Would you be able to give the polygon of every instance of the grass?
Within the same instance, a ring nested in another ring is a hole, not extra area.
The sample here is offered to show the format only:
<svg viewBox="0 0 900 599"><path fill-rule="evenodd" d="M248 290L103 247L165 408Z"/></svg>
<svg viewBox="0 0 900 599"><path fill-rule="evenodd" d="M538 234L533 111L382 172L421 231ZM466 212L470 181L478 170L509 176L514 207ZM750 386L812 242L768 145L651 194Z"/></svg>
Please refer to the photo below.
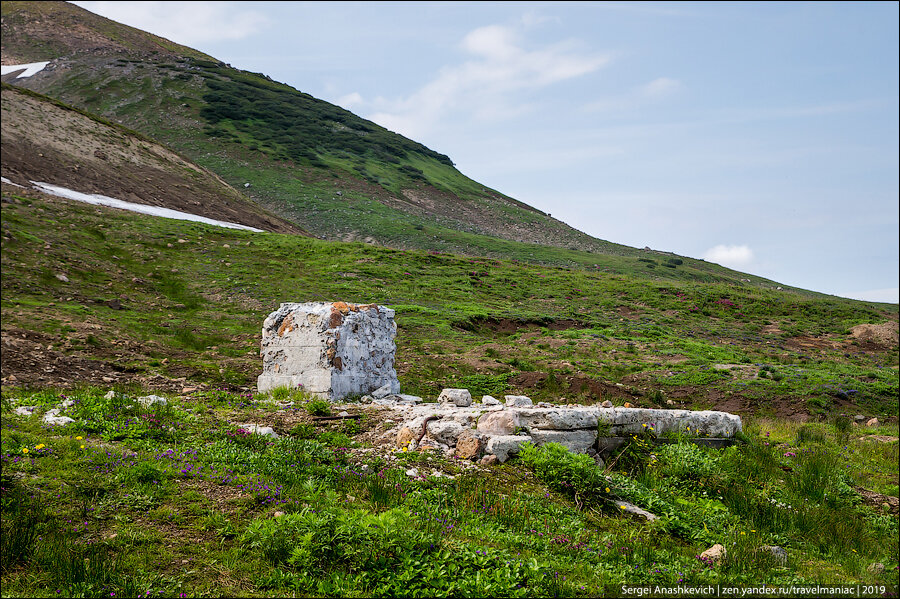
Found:
<svg viewBox="0 0 900 599"><path fill-rule="evenodd" d="M246 419L270 415L271 396L247 397L223 391L168 397L176 438L159 437L135 419L123 419L129 431L105 440L82 415L110 409L102 388L83 388L74 392L4 390L2 441L3 504L3 593L16 596L179 596L285 596L596 596L620 584L879 584L897 588L897 517L862 503L853 486L875 470L897 482L897 440L888 452L853 433L848 441L839 427L823 422L810 431L783 420L761 419L748 421L746 443L720 452L685 443L664 445L640 457L643 467L599 469L591 459L552 444L524 448L519 458L493 469L490 476L468 472L437 455L372 452L345 435L338 446L319 441L341 437L319 424L297 436L285 433L278 439L233 434L225 419L240 405ZM65 397L76 402L65 410L78 421L61 429L42 425L38 416L14 416L13 405L55 405ZM623 515L612 501L627 500L661 516L652 524ZM715 542L728 546L727 560L710 566L696 557ZM759 547L775 545L786 549L786 563ZM120 398L123 406L145 391L136 389ZM878 575L868 571L869 565L881 562L887 567ZM414 464L424 474L412 478L403 472ZM896 424L874 432L897 436ZM456 478L427 476L435 469Z"/></svg>

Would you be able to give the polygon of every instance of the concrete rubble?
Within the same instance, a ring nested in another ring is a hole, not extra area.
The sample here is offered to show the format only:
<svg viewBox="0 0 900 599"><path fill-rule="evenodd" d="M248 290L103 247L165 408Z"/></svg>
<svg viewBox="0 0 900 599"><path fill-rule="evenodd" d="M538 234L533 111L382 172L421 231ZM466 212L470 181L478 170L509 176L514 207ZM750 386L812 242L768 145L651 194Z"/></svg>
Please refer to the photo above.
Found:
<svg viewBox="0 0 900 599"><path fill-rule="evenodd" d="M344 302L316 302L312 303L284 303L266 318L262 330L261 353L263 360L263 373L259 376L257 386L261 393L280 387L299 388L331 400L337 400L352 394L371 394L376 400L399 392L400 387L394 367L396 325L393 310L382 306L349 304Z"/></svg>
<svg viewBox="0 0 900 599"><path fill-rule="evenodd" d="M443 451L454 451L457 458L478 459L491 454L503 463L516 454L523 443L530 442L536 445L553 442L566 446L572 451L594 455L597 451L599 431L610 437L630 436L651 429L656 436L671 432L681 432L696 437L730 438L743 429L740 417L726 412L612 407L573 405L535 407L529 398L522 396L506 396L506 403L469 403L468 392L462 394L459 389L444 389L439 403L403 402L397 394L384 397L377 404L382 410L388 410L391 422L397 424L381 434L383 438L400 448L416 449L416 441L424 423L425 433L417 448L430 447Z"/></svg>

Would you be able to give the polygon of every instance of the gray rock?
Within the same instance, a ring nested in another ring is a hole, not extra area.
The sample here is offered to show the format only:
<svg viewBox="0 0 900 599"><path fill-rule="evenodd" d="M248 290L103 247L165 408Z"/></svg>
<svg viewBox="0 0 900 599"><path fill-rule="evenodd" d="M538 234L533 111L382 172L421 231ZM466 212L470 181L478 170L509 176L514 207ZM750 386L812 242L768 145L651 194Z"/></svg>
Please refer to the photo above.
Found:
<svg viewBox="0 0 900 599"><path fill-rule="evenodd" d="M371 393L372 397L375 399L383 399L392 394L392 385L389 383L380 387Z"/></svg>
<svg viewBox="0 0 900 599"><path fill-rule="evenodd" d="M530 398L526 396L510 395L505 395L505 405L508 407L528 407L533 406L533 402Z"/></svg>
<svg viewBox="0 0 900 599"><path fill-rule="evenodd" d="M31 416L36 406L20 406L15 409L14 412L16 415L25 416Z"/></svg>
<svg viewBox="0 0 900 599"><path fill-rule="evenodd" d="M145 407L149 407L155 404L165 405L168 403L166 399L160 396L156 395L148 395L137 399L138 403Z"/></svg>
<svg viewBox="0 0 900 599"><path fill-rule="evenodd" d="M484 456L479 460L479 464L483 466L491 466L499 463L497 456L492 454L489 454Z"/></svg>
<svg viewBox="0 0 900 599"><path fill-rule="evenodd" d="M614 406L610 400L606 400L601 403L601 407L606 409L613 408Z"/></svg>
<svg viewBox="0 0 900 599"><path fill-rule="evenodd" d="M59 416L60 409L51 409L46 412L43 417L42 422L53 425L65 425L76 421L74 419L66 416Z"/></svg>
<svg viewBox="0 0 900 599"><path fill-rule="evenodd" d="M614 504L619 508L621 512L639 516L644 518L649 521L658 520L658 516L643 509L633 504L619 500L614 500Z"/></svg>
<svg viewBox="0 0 900 599"><path fill-rule="evenodd" d="M399 394L395 396L399 402L403 403L418 404L422 402L422 398L414 395Z"/></svg>
<svg viewBox="0 0 900 599"><path fill-rule="evenodd" d="M520 425L530 429L535 428L553 430L562 430L597 429L598 417L596 411L573 408L556 408L517 408L509 411L516 413Z"/></svg>
<svg viewBox="0 0 900 599"><path fill-rule="evenodd" d="M109 400L115 399L116 395L115 391L114 390L110 390L104 395L104 399Z"/></svg>
<svg viewBox="0 0 900 599"><path fill-rule="evenodd" d="M264 426L256 424L249 424L242 427L249 431L248 432L277 439L280 437L274 430L272 427Z"/></svg>
<svg viewBox="0 0 900 599"><path fill-rule="evenodd" d="M495 455L500 463L507 461L511 455L517 454L522 444L534 441L530 436L518 435L507 435L503 436L493 436L488 439L485 451L487 453Z"/></svg>
<svg viewBox="0 0 900 599"><path fill-rule="evenodd" d="M861 414L858 414L854 416L854 421L858 422L859 423L865 422L867 420L865 416Z"/></svg>
<svg viewBox="0 0 900 599"><path fill-rule="evenodd" d="M484 395L481 401L482 404L488 406L499 405L502 403L495 398L489 395Z"/></svg>
<svg viewBox="0 0 900 599"><path fill-rule="evenodd" d="M719 563L724 560L727 555L727 552L724 546L720 544L714 544L713 546L700 554L700 559L715 564Z"/></svg>
<svg viewBox="0 0 900 599"><path fill-rule="evenodd" d="M468 389L462 389L444 388L438 398L438 403L451 403L459 407L467 407L471 405L473 400L471 394Z"/></svg>
<svg viewBox="0 0 900 599"><path fill-rule="evenodd" d="M460 434L467 430L460 423L453 421L439 420L429 422L427 426L427 432L429 436L440 443L447 445L455 445Z"/></svg>
<svg viewBox="0 0 900 599"><path fill-rule="evenodd" d="M565 431L538 429L530 429L529 431L536 445L542 445L546 443L552 442L560 444L566 447L571 451L575 453L585 453L596 444L598 433L596 429L590 430L579 430Z"/></svg>

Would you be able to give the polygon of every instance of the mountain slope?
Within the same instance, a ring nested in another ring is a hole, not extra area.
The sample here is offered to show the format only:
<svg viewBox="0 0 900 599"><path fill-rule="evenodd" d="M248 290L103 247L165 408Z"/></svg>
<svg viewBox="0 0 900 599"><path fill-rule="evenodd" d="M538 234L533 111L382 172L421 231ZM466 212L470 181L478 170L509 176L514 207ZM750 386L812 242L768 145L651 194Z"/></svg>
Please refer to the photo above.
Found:
<svg viewBox="0 0 900 599"><path fill-rule="evenodd" d="M619 256L640 256L639 250L595 239L520 202L470 180L454 168L449 158L340 108L257 74L241 71L151 35L123 26L116 30L109 21L66 3L4 2L3 25L4 60L56 60L35 76L15 82L128 126L161 141L216 172L236 188L251 182L246 195L321 237L336 240L365 239L387 245L489 255L491 240L470 235ZM81 33L68 42L63 29L75 20Z"/></svg>
<svg viewBox="0 0 900 599"><path fill-rule="evenodd" d="M32 181L51 183L86 193L95 193L141 204L170 208L210 218L283 233L303 233L302 229L261 209L213 174L160 145L123 127L95 118L35 93L2 84L2 175L15 183L26 186Z"/></svg>

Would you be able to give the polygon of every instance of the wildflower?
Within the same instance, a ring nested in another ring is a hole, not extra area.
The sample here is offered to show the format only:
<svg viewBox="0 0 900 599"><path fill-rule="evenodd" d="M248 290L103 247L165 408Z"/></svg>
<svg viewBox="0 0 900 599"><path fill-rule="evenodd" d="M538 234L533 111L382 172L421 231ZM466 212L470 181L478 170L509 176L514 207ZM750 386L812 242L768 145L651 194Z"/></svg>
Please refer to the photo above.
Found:
<svg viewBox="0 0 900 599"><path fill-rule="evenodd" d="M610 493L610 488L608 487L605 488L606 493Z"/></svg>
<svg viewBox="0 0 900 599"><path fill-rule="evenodd" d="M45 447L45 444L38 444L38 445L34 447L36 448L34 449L39 450Z"/></svg>
<svg viewBox="0 0 900 599"><path fill-rule="evenodd" d="M83 449L85 448L85 445L81 444L83 445L80 445L80 448Z"/></svg>
<svg viewBox="0 0 900 599"><path fill-rule="evenodd" d="M75 440L83 440L83 437L81 436L76 436Z"/></svg>
<svg viewBox="0 0 900 599"><path fill-rule="evenodd" d="M29 452L28 448L22 448L22 452L25 454L29 453Z"/></svg>

